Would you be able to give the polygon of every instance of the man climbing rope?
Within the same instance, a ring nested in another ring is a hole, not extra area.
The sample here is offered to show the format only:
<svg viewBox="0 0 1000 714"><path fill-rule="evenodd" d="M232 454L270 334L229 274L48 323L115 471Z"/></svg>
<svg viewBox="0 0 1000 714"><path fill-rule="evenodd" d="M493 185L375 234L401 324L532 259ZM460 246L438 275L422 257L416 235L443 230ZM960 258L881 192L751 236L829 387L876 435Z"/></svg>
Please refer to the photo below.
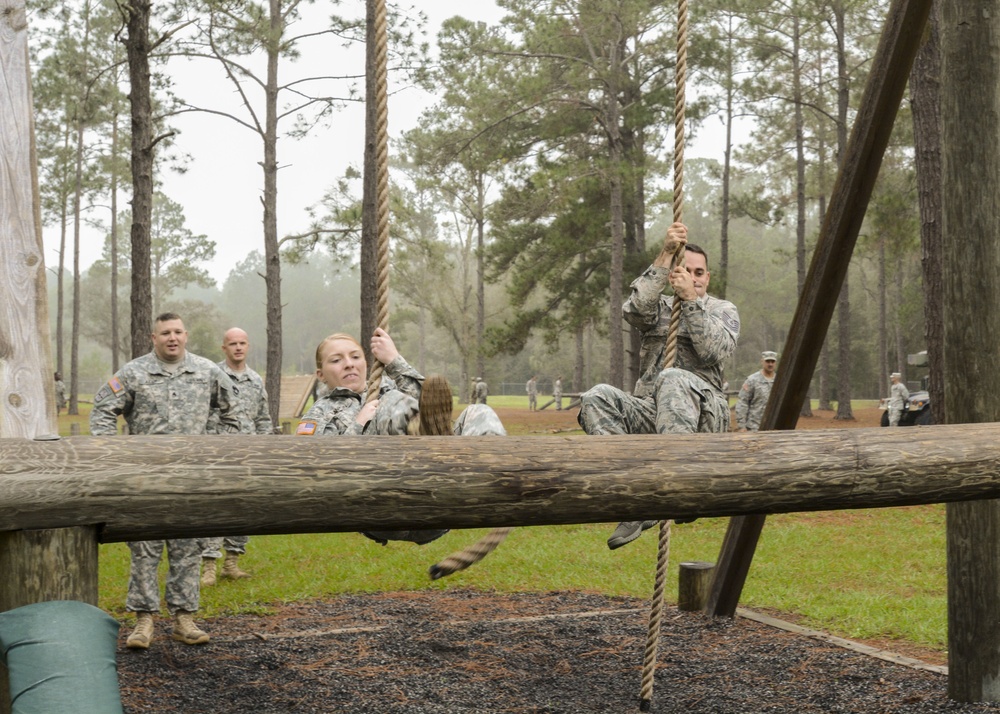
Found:
<svg viewBox="0 0 1000 714"><path fill-rule="evenodd" d="M670 225L663 248L651 266L632 283L630 296L623 305L624 319L639 329L642 335L640 358L641 374L631 395L610 385L599 384L582 395L578 421L588 434L718 433L729 431L729 405L723 390L723 363L735 351L740 329L739 313L732 303L706 295L710 277L707 254L699 246L687 243L687 227L678 222ZM608 540L608 548L615 549L635 540L657 520L622 522ZM675 367L662 369L667 347L671 313L675 299L682 300L676 344ZM683 245L687 265L670 268L673 256ZM668 297L660 294L669 283L676 295Z"/></svg>

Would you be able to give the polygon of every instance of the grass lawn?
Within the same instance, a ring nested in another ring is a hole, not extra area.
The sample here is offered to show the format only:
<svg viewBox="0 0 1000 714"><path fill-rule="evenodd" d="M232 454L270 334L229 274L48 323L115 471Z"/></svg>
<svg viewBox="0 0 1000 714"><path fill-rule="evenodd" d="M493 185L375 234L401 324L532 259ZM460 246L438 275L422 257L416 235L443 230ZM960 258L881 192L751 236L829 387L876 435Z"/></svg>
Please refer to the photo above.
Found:
<svg viewBox="0 0 1000 714"><path fill-rule="evenodd" d="M354 533L253 537L241 565L255 577L238 583L224 581L202 593L202 613L207 616L244 612L266 613L270 604L326 597L341 593L469 587L500 592L575 590L648 598L652 593L656 551L655 530L621 550L609 551L604 543L615 524L520 528L483 562L441 581L430 581L427 567L479 538L485 530L455 531L425 547L396 542L384 547ZM865 639L897 639L943 651L946 646L945 506L939 505L903 508L769 516L741 601L746 607L780 611L780 616L842 636ZM715 561L728 520L704 519L673 528L666 597L675 603L677 562L692 560ZM128 576L128 548L123 544L101 545L100 606L122 617ZM503 417L511 433L543 433L528 418L526 396L490 397L490 405L525 409L524 425L508 416ZM86 435L87 414L76 417L60 416L60 433L69 435L74 420ZM559 418L572 429L575 413L561 412ZM556 417L534 412L536 419Z"/></svg>

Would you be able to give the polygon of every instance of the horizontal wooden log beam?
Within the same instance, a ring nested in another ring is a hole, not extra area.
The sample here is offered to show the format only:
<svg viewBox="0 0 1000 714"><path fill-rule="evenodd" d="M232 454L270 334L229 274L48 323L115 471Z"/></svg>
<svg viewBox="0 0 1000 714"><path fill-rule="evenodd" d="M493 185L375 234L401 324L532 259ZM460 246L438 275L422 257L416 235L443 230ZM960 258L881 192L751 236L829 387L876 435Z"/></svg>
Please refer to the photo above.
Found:
<svg viewBox="0 0 1000 714"><path fill-rule="evenodd" d="M588 436L462 438L418 437L309 439L280 436L122 437L76 437L55 442L0 438L0 531L96 525L102 542L193 536L548 525L671 517L700 517L898 506L1000 497L1000 423L906 428L787 431L715 435L594 437Z"/></svg>

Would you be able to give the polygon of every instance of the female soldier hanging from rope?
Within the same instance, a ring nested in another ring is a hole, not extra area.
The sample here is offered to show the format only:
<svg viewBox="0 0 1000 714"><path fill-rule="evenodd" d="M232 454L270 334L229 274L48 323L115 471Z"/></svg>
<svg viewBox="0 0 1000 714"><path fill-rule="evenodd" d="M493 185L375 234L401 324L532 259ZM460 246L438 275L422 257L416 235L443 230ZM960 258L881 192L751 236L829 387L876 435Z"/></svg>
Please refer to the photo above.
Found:
<svg viewBox="0 0 1000 714"><path fill-rule="evenodd" d="M472 436L507 435L503 425L491 407L480 404L469 405L452 425L452 393L447 381L439 376L423 377L400 355L392 339L384 329L377 328L371 340L372 353L384 369L376 393L369 398L367 362L361 345L348 333L335 333L321 341L316 350L317 378L329 389L302 418L296 433L303 436L422 435L457 435ZM448 530L414 530L410 531L371 531L362 534L385 545L388 540L401 540L424 544L444 535Z"/></svg>

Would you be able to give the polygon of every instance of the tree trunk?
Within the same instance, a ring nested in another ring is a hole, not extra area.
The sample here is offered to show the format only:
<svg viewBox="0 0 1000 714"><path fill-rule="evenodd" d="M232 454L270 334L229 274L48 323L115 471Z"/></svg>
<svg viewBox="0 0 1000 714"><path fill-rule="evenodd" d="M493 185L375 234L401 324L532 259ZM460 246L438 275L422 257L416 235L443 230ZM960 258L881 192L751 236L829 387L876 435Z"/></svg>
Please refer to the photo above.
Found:
<svg viewBox="0 0 1000 714"><path fill-rule="evenodd" d="M837 390L838 398L838 405L836 414L834 418L838 420L849 420L854 418L851 403L851 360L850 327L850 307L848 278L845 276L842 289L838 301L838 386Z"/></svg>
<svg viewBox="0 0 1000 714"><path fill-rule="evenodd" d="M877 287L878 301L878 346L879 350L878 369L878 385L877 396L881 399L888 396L889 371L888 358L886 286L885 245L886 240L884 236L880 236L878 240L878 283Z"/></svg>
<svg viewBox="0 0 1000 714"><path fill-rule="evenodd" d="M112 122L112 144L111 155L112 161L110 195L111 206L110 267L110 309L112 356L112 373L118 373L120 353L119 348L120 342L118 308L118 238L117 202L118 182L119 178L117 169L119 145L118 126L119 118L117 100Z"/></svg>
<svg viewBox="0 0 1000 714"><path fill-rule="evenodd" d="M69 195L66 190L67 182L67 175L61 175L60 202L61 219L60 224L60 237L57 290L56 345L56 370L62 374L64 369L63 351L64 343L64 324L65 290L64 282L65 273L66 243L68 224L68 209ZM64 152L68 156L71 133L71 128L67 122L65 129L64 142Z"/></svg>
<svg viewBox="0 0 1000 714"><path fill-rule="evenodd" d="M623 389L624 383L623 320L622 312L624 239L622 221L623 217L622 210L621 142L618 133L618 102L616 94L610 91L606 97L608 126L610 189L610 218L611 248L609 300L609 384Z"/></svg>
<svg viewBox="0 0 1000 714"><path fill-rule="evenodd" d="M153 188L153 159L154 151L150 83L149 54L150 50L149 29L151 0L131 0L127 3L119 2L119 8L126 14L128 33L125 43L129 63L132 147L131 166L132 170L131 283L131 345L132 359L150 351L152 326L151 247L151 231Z"/></svg>
<svg viewBox="0 0 1000 714"><path fill-rule="evenodd" d="M266 380L270 417L273 424L280 424L280 401L283 346L281 287L281 270L277 223L277 171L278 75L279 43L276 38L268 47L266 88L266 109L264 133L264 159L263 166L264 180L263 223L264 227L267 343ZM269 0L271 38L281 37L281 9L280 0Z"/></svg>
<svg viewBox="0 0 1000 714"><path fill-rule="evenodd" d="M849 270L845 272L838 302L838 406L835 419L842 420L853 419L851 377ZM832 4L835 18L837 40L838 90L838 120L837 125L838 147L838 165L842 166L847 151L848 129L849 93L850 89L845 44L845 8L842 0L838 0Z"/></svg>
<svg viewBox="0 0 1000 714"><path fill-rule="evenodd" d="M725 84L726 99L725 116L725 136L720 221L720 256L718 269L720 280L718 285L713 285L713 290L720 299L725 299L728 285L729 245L729 224L730 220L732 155L733 142L732 138L734 118L734 92L732 79ZM729 31L726 38L727 46L728 77L733 78L735 74L733 63L733 16L729 14Z"/></svg>
<svg viewBox="0 0 1000 714"><path fill-rule="evenodd" d="M485 213L484 181L482 172L476 172L477 199L476 214L476 237L477 243L476 258L477 262L476 279L477 310L476 321L476 369L479 376L486 379L485 364Z"/></svg>
<svg viewBox="0 0 1000 714"><path fill-rule="evenodd" d="M914 134L916 172L921 224L921 259L924 295L925 341L929 365L929 394L935 423L944 423L944 335L942 293L942 243L940 102L939 98L940 82L939 19L935 11L930 17L924 42L916 58L910 80L911 105Z"/></svg>
<svg viewBox="0 0 1000 714"><path fill-rule="evenodd" d="M74 222L73 243L73 299L71 333L69 396L67 414L78 415L79 357L80 327L80 255L83 179L84 131L87 119L85 115L87 103L88 86L81 86L79 90L80 94L76 99L77 103L75 119L76 137L73 218ZM81 76L88 76L88 60L90 23L89 16L90 2L85 2L83 8L84 31L81 48L79 72Z"/></svg>
<svg viewBox="0 0 1000 714"><path fill-rule="evenodd" d="M896 352L895 357L896 368L892 371L898 371L903 375L905 383L907 358L906 345L901 318L901 308L903 300L903 279L904 267L902 258L897 255L893 287L894 291L893 299L894 305L894 331Z"/></svg>
<svg viewBox="0 0 1000 714"><path fill-rule="evenodd" d="M818 385L819 392L818 401L818 410L832 411L830 382L830 335L828 331L820 353ZM819 203L821 216L825 216L826 210L826 194L821 194ZM821 164L821 172L825 172L825 160ZM825 149L822 154L825 158Z"/></svg>
<svg viewBox="0 0 1000 714"><path fill-rule="evenodd" d="M578 392L584 391L584 339L585 325L580 325L576 328L575 335L575 355L573 379L571 387L573 391Z"/></svg>
<svg viewBox="0 0 1000 714"><path fill-rule="evenodd" d="M942 253L944 348L944 361L948 370L945 388L945 420L953 425L1000 421L1000 374L996 369L996 352L1000 339L1000 163L1000 44L1000 14L984 12L980 2L954 0L938 5L941 14L940 33L941 76L950 80L941 84L942 172L942 238L950 248ZM1000 620L996 616L1000 595L1000 500L985 500L947 507L947 525L949 696L959 701L1000 701Z"/></svg>
<svg viewBox="0 0 1000 714"><path fill-rule="evenodd" d="M801 297L806 277L806 218L805 153L802 77L800 58L800 21L797 14L793 19L793 48L792 59L794 122L796 159L796 246L798 295ZM807 392L801 408L800 415L806 417L812 417L811 401Z"/></svg>

